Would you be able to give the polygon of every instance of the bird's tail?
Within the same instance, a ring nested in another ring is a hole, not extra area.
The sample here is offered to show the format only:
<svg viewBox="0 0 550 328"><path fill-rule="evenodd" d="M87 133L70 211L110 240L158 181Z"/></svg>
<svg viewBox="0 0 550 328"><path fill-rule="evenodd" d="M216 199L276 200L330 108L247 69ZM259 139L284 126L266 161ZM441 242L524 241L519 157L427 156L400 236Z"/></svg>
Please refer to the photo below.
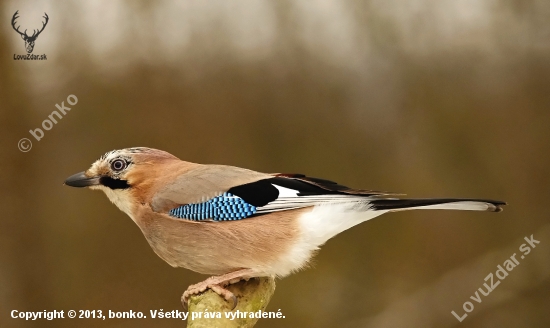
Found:
<svg viewBox="0 0 550 328"><path fill-rule="evenodd" d="M375 210L398 211L418 209L432 209L455 210L467 210L482 211L499 212L503 210L500 206L507 204L505 202L492 200L472 199L455 199L451 198L431 199L395 199L378 199L370 200L371 209Z"/></svg>

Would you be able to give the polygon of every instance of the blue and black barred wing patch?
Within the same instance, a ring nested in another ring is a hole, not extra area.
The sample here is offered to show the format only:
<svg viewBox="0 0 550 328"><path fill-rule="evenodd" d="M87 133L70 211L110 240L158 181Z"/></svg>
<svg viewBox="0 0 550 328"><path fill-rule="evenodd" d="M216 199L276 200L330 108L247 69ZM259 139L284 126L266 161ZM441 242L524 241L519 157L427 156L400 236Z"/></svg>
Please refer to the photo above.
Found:
<svg viewBox="0 0 550 328"><path fill-rule="evenodd" d="M183 205L169 211L169 215L176 218L185 219L196 221L204 221L208 220L219 221L225 221L238 220L252 216L257 212L257 208L244 201L243 199L228 192L202 203Z"/></svg>

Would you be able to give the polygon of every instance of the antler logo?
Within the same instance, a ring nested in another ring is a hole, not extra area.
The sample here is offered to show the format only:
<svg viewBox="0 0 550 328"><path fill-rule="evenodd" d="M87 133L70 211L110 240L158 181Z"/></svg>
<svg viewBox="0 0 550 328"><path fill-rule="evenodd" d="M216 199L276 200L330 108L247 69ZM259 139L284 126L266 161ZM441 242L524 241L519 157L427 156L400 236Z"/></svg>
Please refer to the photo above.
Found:
<svg viewBox="0 0 550 328"><path fill-rule="evenodd" d="M44 29L48 22L49 18L47 14L45 12L45 16L42 17L45 18L45 22L43 22L43 25L41 29L37 31L38 30L33 30L33 34L29 37L26 33L27 30L23 31L25 32L20 32L19 29L20 26L15 27L16 23L16 19L20 18L18 17L18 11L16 11L12 18L11 24L14 30L22 36L20 37L24 40L27 53L32 53L36 39Z"/></svg>

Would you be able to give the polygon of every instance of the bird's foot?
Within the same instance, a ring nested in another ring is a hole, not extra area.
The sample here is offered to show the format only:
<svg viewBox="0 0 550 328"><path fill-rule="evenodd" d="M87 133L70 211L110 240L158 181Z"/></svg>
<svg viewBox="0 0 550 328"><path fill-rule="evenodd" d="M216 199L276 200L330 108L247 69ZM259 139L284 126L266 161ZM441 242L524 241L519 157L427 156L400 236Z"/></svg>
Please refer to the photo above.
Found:
<svg viewBox="0 0 550 328"><path fill-rule="evenodd" d="M187 310L189 298L193 295L199 294L203 292L208 289L210 289L222 297L227 301L231 301L231 311L235 308L237 304L237 299L235 295L230 291L226 289L223 285L217 284L206 284L206 281L200 282L202 283L192 285L184 292L181 299L184 309Z"/></svg>
<svg viewBox="0 0 550 328"><path fill-rule="evenodd" d="M238 301L236 296L232 292L225 288L227 286L238 282L241 280L249 280L252 272L248 269L244 269L218 276L213 276L199 283L195 284L189 286L180 299L185 310L187 310L189 298L193 295L199 294L208 289L210 289L222 297L227 301L232 301L231 311L237 306Z"/></svg>

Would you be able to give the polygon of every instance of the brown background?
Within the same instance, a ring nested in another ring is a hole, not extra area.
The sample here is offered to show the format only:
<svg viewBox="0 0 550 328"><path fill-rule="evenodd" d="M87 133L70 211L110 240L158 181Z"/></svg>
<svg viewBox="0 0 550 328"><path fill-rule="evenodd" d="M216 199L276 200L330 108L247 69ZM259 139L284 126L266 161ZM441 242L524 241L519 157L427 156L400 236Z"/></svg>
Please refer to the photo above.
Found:
<svg viewBox="0 0 550 328"><path fill-rule="evenodd" d="M550 168L550 2L525 0L251 1L96 1L9 1L0 3L0 123L2 155L0 159L0 327L177 327L185 324L177 320L69 320L26 322L9 318L10 311L77 310L149 311L180 309L179 298L187 286L205 277L182 269L173 269L152 252L138 228L100 193L63 187L65 177L85 169L107 150L142 145L166 150L187 161L235 165L266 172L298 172L330 179L355 187L403 192L413 197L476 197L500 199L510 202L504 213L422 211L390 214L349 230L326 244L315 260L314 267L279 281L277 290L268 310L284 312L285 320L262 320L257 327L549 327L550 253L549 201ZM532 235L542 242L510 274L461 324L453 316L483 283L484 278L518 250L524 237ZM34 54L47 54L47 61L15 61L12 55L25 53L23 42L8 23L18 9L22 28L39 28L42 12L47 12L51 20L36 42ZM30 134L70 93L78 96L78 104L38 142ZM17 150L17 141L29 137L34 145L27 154Z"/></svg>

